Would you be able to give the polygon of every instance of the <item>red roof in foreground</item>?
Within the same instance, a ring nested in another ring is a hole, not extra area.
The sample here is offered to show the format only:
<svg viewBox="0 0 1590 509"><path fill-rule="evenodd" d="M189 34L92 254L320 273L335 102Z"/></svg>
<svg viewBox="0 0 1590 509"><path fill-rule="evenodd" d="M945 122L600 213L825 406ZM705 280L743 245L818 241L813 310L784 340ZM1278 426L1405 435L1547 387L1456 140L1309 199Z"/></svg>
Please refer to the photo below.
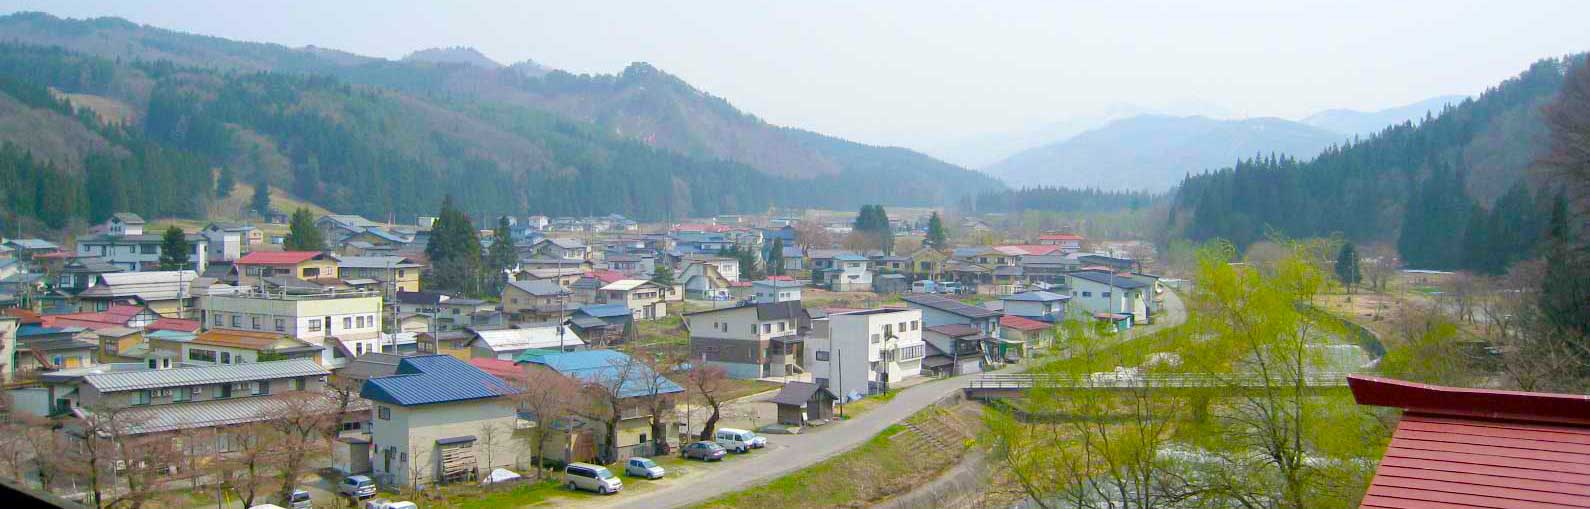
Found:
<svg viewBox="0 0 1590 509"><path fill-rule="evenodd" d="M1498 508L1527 507L1590 507L1590 396L1455 388L1355 375L1347 378L1357 403L1406 409L1361 505L1373 508L1479 507Z"/></svg>
<svg viewBox="0 0 1590 509"><path fill-rule="evenodd" d="M521 379L527 377L526 369L515 365L512 361L499 359L483 358L478 358L467 361L472 365L489 374L505 380Z"/></svg>
<svg viewBox="0 0 1590 509"><path fill-rule="evenodd" d="M242 265L295 265L311 259L321 254L320 252L310 251L255 251L247 254L238 259L235 263Z"/></svg>
<svg viewBox="0 0 1590 509"><path fill-rule="evenodd" d="M1003 315L1000 320L1001 327L1007 327L1023 331L1032 331L1048 329L1050 325L1044 322L1014 315Z"/></svg>

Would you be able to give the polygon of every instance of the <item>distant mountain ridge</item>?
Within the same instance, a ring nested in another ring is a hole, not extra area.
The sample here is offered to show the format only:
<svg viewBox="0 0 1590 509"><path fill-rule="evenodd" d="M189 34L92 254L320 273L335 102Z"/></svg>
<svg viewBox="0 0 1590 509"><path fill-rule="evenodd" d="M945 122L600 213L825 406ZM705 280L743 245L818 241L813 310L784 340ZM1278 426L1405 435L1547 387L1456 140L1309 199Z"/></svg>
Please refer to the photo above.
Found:
<svg viewBox="0 0 1590 509"><path fill-rule="evenodd" d="M453 188L490 190L483 206L498 207L492 200L509 200L500 211L521 213L545 205L544 193L570 185L558 200L588 197L597 190L634 187L633 193L659 192L663 197L624 196L628 205L559 203L548 213L621 212L643 217L756 210L770 206L853 208L864 202L899 206L943 204L1002 185L995 179L906 149L869 146L796 129L773 126L646 63L636 63L614 75L575 75L526 60L506 67L467 47L420 50L397 62L313 46L298 48L181 33L110 18L72 21L34 12L0 17L0 38L15 44L52 46L105 60L85 65L102 66L113 86L88 86L53 75L38 75L40 85L126 104L140 120L151 113L217 122L235 131L242 148L204 147L217 162L266 167L274 179L306 180L305 174L335 175L355 168L329 168L328 164L354 164L366 149L326 146L295 131L276 131L284 120L331 122L329 133L358 138L391 131L391 135L370 139L369 153L400 159L375 166L378 172L413 166L464 180ZM367 200L342 182L294 185L327 207L380 215L415 213L441 189L397 189ZM322 116L265 121L265 112L239 111L236 104L212 111L207 102L249 95L256 86L280 87L258 101L280 101L281 112ZM615 182L614 178L652 167L662 182ZM692 167L716 169L696 173L734 186L720 188L695 178L679 180ZM262 152L259 165L233 152L257 149ZM255 77L224 74L230 70L276 73ZM731 172L748 170L759 175L728 179ZM855 193L821 192L817 189L851 188ZM192 142L174 130L171 143ZM642 145L660 152L650 154L628 144ZM354 156L323 152L352 150ZM35 58L19 50L15 58ZM330 76L330 84L312 77Z"/></svg>
<svg viewBox="0 0 1590 509"><path fill-rule="evenodd" d="M432 48L415 51L406 56L402 60L408 62L421 62L446 64L450 63L471 65L483 69L491 70L500 69L503 65L487 57L474 48L459 46L461 47Z"/></svg>
<svg viewBox="0 0 1590 509"><path fill-rule="evenodd" d="M1370 112L1359 111L1350 109L1330 109L1313 114L1300 120L1302 123L1344 134L1349 136L1356 135L1363 137L1380 132L1390 126L1410 121L1417 122L1429 116L1439 115L1448 106L1457 106L1470 97L1462 95L1445 95L1430 98L1409 104Z"/></svg>
<svg viewBox="0 0 1590 509"><path fill-rule="evenodd" d="M1222 120L1199 116L1140 115L1115 121L1060 142L1025 150L987 168L987 172L1014 186L1057 186L1111 190L1145 190L1158 192L1170 189L1188 174L1231 165L1238 159L1273 153L1306 158L1345 138L1339 133L1279 118L1256 118L1236 120Z"/></svg>

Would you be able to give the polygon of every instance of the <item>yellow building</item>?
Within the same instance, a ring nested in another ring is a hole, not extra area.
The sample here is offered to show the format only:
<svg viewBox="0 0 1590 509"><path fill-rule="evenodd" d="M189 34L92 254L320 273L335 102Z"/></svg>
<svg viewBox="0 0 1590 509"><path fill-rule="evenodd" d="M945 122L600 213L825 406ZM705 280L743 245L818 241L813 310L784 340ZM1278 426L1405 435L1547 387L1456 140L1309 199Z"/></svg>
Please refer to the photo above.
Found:
<svg viewBox="0 0 1590 509"><path fill-rule="evenodd" d="M240 258L234 264L234 275L240 283L247 284L253 283L269 277L284 276L307 280L338 277L337 261L327 253L308 251L254 251Z"/></svg>
<svg viewBox="0 0 1590 509"><path fill-rule="evenodd" d="M406 257L396 256L344 256L337 259L338 278L346 280L368 279L380 282L384 293L399 292L417 292L421 291L420 274L424 266Z"/></svg>

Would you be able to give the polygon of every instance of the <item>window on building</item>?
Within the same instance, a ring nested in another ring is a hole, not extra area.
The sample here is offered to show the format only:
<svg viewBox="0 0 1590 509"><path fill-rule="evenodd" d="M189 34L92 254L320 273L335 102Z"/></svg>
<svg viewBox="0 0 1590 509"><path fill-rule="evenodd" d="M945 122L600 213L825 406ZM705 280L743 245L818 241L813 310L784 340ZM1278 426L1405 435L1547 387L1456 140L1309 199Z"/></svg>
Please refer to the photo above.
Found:
<svg viewBox="0 0 1590 509"><path fill-rule="evenodd" d="M179 387L174 390L173 401L178 402L182 402L191 400L193 396L192 389L191 387Z"/></svg>
<svg viewBox="0 0 1590 509"><path fill-rule="evenodd" d="M1082 294L1083 297L1092 297L1092 292L1090 291L1083 291Z"/></svg>
<svg viewBox="0 0 1590 509"><path fill-rule="evenodd" d="M217 352L209 350L199 349L190 349L188 353L188 360L214 363L217 359Z"/></svg>
<svg viewBox="0 0 1590 509"><path fill-rule="evenodd" d="M780 321L778 324L777 331L782 332L786 331L787 323L788 322Z"/></svg>
<svg viewBox="0 0 1590 509"><path fill-rule="evenodd" d="M316 278L320 277L320 269L311 267L312 268L304 268L302 272L304 279L309 279Z"/></svg>
<svg viewBox="0 0 1590 509"><path fill-rule="evenodd" d="M871 337L871 342L874 343L879 343L881 340L881 335L879 334L872 334Z"/></svg>
<svg viewBox="0 0 1590 509"><path fill-rule="evenodd" d="M292 380L290 387L293 390L304 390L305 384L305 379L302 377L297 377Z"/></svg>
<svg viewBox="0 0 1590 509"><path fill-rule="evenodd" d="M236 328L241 328L241 315L233 314L231 317L231 327Z"/></svg>
<svg viewBox="0 0 1590 509"><path fill-rule="evenodd" d="M148 405L151 403L152 395L152 390L142 390L137 393L136 405Z"/></svg>
<svg viewBox="0 0 1590 509"><path fill-rule="evenodd" d="M251 316L251 328L255 330L261 329L261 318L257 316Z"/></svg>
<svg viewBox="0 0 1590 509"><path fill-rule="evenodd" d="M343 329L353 329L353 317L343 317Z"/></svg>
<svg viewBox="0 0 1590 509"><path fill-rule="evenodd" d="M232 360L232 354L229 352L220 352L219 355L220 363L225 364L230 364Z"/></svg>
<svg viewBox="0 0 1590 509"><path fill-rule="evenodd" d="M171 366L171 357L161 357L161 364L162 369L169 369Z"/></svg>
<svg viewBox="0 0 1590 509"><path fill-rule="evenodd" d="M139 246L141 254L158 254L158 245L152 244L144 244Z"/></svg>
<svg viewBox="0 0 1590 509"><path fill-rule="evenodd" d="M215 313L212 318L212 322L214 326L224 326L224 316L220 313Z"/></svg>
<svg viewBox="0 0 1590 509"><path fill-rule="evenodd" d="M321 321L317 319L313 319L308 322L308 330L313 332L314 331L321 331Z"/></svg>
<svg viewBox="0 0 1590 509"><path fill-rule="evenodd" d="M274 321L274 330L280 332L285 330L285 319L280 318L276 318Z"/></svg>
<svg viewBox="0 0 1590 509"><path fill-rule="evenodd" d="M216 384L213 394L215 399L221 399L230 398L232 393L232 384L227 383Z"/></svg>
<svg viewBox="0 0 1590 509"><path fill-rule="evenodd" d="M378 418L381 420L390 420L390 407L380 406L378 409Z"/></svg>
<svg viewBox="0 0 1590 509"><path fill-rule="evenodd" d="M1100 297L1106 298L1110 298L1111 296L1111 292L1102 292Z"/></svg>
<svg viewBox="0 0 1590 509"><path fill-rule="evenodd" d="M910 322L910 330L915 331L919 330L920 322L919 320L914 320Z"/></svg>

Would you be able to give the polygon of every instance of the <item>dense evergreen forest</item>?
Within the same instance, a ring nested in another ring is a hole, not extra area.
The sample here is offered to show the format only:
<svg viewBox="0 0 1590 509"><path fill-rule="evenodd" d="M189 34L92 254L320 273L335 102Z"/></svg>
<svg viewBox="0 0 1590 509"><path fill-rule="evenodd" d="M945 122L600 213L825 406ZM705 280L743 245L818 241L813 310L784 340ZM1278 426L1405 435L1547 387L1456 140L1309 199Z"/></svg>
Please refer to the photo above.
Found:
<svg viewBox="0 0 1590 509"><path fill-rule="evenodd" d="M1479 96L1418 122L1391 126L1368 139L1330 148L1306 163L1288 157L1260 156L1238 162L1234 167L1188 177L1177 190L1169 216L1171 238L1182 236L1198 241L1223 237L1243 247L1277 233L1292 237L1323 236L1339 233L1359 243L1395 242L1407 267L1501 272L1509 261L1528 255L1540 238L1555 192L1527 179L1527 170L1543 148L1539 109L1556 94L1569 67L1584 64L1583 55L1562 59L1546 59Z"/></svg>

